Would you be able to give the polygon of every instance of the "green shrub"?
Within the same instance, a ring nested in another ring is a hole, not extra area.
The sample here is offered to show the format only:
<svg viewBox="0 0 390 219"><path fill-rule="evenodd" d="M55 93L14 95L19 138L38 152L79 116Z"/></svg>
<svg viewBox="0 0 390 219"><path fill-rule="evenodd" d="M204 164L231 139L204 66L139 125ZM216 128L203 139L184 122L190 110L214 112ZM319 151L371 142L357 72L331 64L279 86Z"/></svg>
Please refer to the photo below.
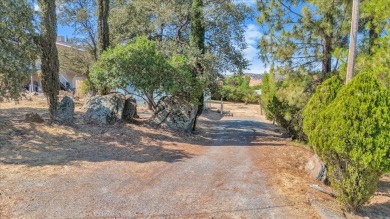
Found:
<svg viewBox="0 0 390 219"><path fill-rule="evenodd" d="M390 77L388 72L378 76L371 73L362 73L358 75L347 85L341 88L333 102L320 114L320 118L314 131L319 135L313 136L317 151L327 164L328 168L331 185L337 193L337 198L344 206L347 211L354 211L366 203L375 191L380 175L390 169L390 153L389 149L390 135L390 94L389 89L384 82Z"/></svg>
<svg viewBox="0 0 390 219"><path fill-rule="evenodd" d="M293 72L285 74L282 74L282 80L276 81L274 71L264 75L262 83L262 89L261 104L265 110L267 118L277 122L278 125L283 128L295 139L302 141L307 141L306 136L303 131L302 112L313 91L313 75L303 72Z"/></svg>
<svg viewBox="0 0 390 219"><path fill-rule="evenodd" d="M258 103L259 99L259 98L258 94L253 91L249 92L247 92L244 96L242 100L246 103Z"/></svg>
<svg viewBox="0 0 390 219"><path fill-rule="evenodd" d="M81 83L80 87L81 93L85 95L87 94L93 90L93 86L89 80L83 80Z"/></svg>
<svg viewBox="0 0 390 219"><path fill-rule="evenodd" d="M225 78L222 86L218 85L213 87L212 92L212 97L216 99L222 98L228 101L232 101L250 103L258 103L259 98L255 90L260 88L257 86L250 87L250 77L242 74L236 74L238 75L229 76Z"/></svg>
<svg viewBox="0 0 390 219"><path fill-rule="evenodd" d="M325 81L317 87L315 92L310 99L304 108L303 113L303 131L308 137L309 144L313 147L316 152L317 150L315 142L317 136L321 135L321 133L316 133L315 129L320 118L319 117L320 113L324 111L329 104L335 99L338 92L342 86L342 82L337 76L333 76Z"/></svg>

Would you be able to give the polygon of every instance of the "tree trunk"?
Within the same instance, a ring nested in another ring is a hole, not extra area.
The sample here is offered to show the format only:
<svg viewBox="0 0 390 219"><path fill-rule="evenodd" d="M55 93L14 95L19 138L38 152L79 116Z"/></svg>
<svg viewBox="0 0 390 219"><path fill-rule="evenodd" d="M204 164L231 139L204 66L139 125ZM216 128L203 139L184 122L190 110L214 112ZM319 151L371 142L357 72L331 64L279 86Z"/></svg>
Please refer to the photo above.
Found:
<svg viewBox="0 0 390 219"><path fill-rule="evenodd" d="M326 75L332 71L331 66L332 68L332 55L333 49L332 40L334 36L333 35L332 31L328 31L330 30L323 29L322 48L323 48L322 61L322 79L325 80L328 75ZM335 2L333 0L332 4L331 2L332 6L329 10L331 11L326 12L324 18L327 23L331 26L333 31L335 25L335 21L333 11L335 6Z"/></svg>
<svg viewBox="0 0 390 219"><path fill-rule="evenodd" d="M190 38L190 43L191 47L198 49L203 55L205 52L205 28L203 18L203 0L193 0L192 5L191 29ZM198 104L197 117L202 114L204 105L204 98L203 91L202 93L198 99ZM193 77L197 77L198 75L202 75L204 70L201 63L197 63L196 66L193 71ZM196 128L196 124L197 118L195 118L193 129L194 131Z"/></svg>
<svg viewBox="0 0 390 219"><path fill-rule="evenodd" d="M325 36L322 40L323 53L322 56L322 79L325 79L328 73L331 72L332 54L331 36Z"/></svg>
<svg viewBox="0 0 390 219"><path fill-rule="evenodd" d="M346 79L346 83L348 83L352 80L354 73L354 68L356 52L356 46L357 36L358 26L359 6L359 0L353 0L352 15L351 28L350 37L349 52L348 59L347 72Z"/></svg>
<svg viewBox="0 0 390 219"><path fill-rule="evenodd" d="M109 0L97 0L98 2L98 43L99 55L109 47L109 28L108 24L109 8Z"/></svg>
<svg viewBox="0 0 390 219"><path fill-rule="evenodd" d="M109 47L109 27L108 23L109 9L109 0L97 0L98 4L98 45L99 55ZM98 92L102 95L105 95L109 93L109 88L105 87L103 89Z"/></svg>
<svg viewBox="0 0 390 219"><path fill-rule="evenodd" d="M376 38L377 40L379 36L379 35L376 30L377 26L374 24L373 19L374 18L370 18L371 23L369 31L369 54L372 54L372 50L375 45Z"/></svg>
<svg viewBox="0 0 390 219"><path fill-rule="evenodd" d="M59 90L59 64L57 47L56 46L57 30L56 7L55 0L40 0L39 5L41 9L41 43L40 41L41 49L41 60L42 78L42 82L43 90L48 99L49 105L49 111L51 120L54 120L57 106Z"/></svg>
<svg viewBox="0 0 390 219"><path fill-rule="evenodd" d="M148 109L154 111L156 107L156 105L154 101L154 96L152 91L151 93L149 92L145 95L147 99L147 101Z"/></svg>

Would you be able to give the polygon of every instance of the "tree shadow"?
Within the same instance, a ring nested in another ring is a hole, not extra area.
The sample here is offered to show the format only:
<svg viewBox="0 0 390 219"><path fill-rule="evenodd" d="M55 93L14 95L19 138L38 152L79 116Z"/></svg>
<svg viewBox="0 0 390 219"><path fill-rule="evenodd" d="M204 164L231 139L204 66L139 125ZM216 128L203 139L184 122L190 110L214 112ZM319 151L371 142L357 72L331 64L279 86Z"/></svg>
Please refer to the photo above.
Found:
<svg viewBox="0 0 390 219"><path fill-rule="evenodd" d="M25 119L25 114L33 112L39 114L42 118L47 119L49 119L49 115L48 110L43 108L25 107L14 107L16 108L8 109L0 109L0 123L2 123L11 120L17 120L21 121Z"/></svg>
<svg viewBox="0 0 390 219"><path fill-rule="evenodd" d="M212 144L215 146L281 146L285 145L286 138L282 134L277 132L278 128L271 124L256 120L239 120L230 118L226 120L212 120L202 121L203 125L207 128L207 135L209 138L217 140L219 142Z"/></svg>
<svg viewBox="0 0 390 219"><path fill-rule="evenodd" d="M370 204L372 205L362 207L357 213L357 215L362 217L365 218L369 218L382 219L386 219L390 218L390 201L383 203Z"/></svg>
<svg viewBox="0 0 390 219"><path fill-rule="evenodd" d="M109 161L128 161L142 163L156 161L168 162L169 163L178 162L193 157L193 155L185 151L174 148L166 148L162 141L164 136L153 136L142 129L133 129L129 126L125 125L113 126L100 126L83 124L79 125L67 126L27 123L20 121L3 122L0 126L0 163L7 164L21 164L31 166L58 165L71 164L76 161L100 162Z"/></svg>
<svg viewBox="0 0 390 219"><path fill-rule="evenodd" d="M369 204L371 205L363 206L356 214L362 217L376 218L381 219L390 218L390 198L389 200L390 194L390 182L388 179L382 178L378 184L378 187L376 193L384 196L383 198L388 200L380 203Z"/></svg>
<svg viewBox="0 0 390 219"><path fill-rule="evenodd" d="M167 163L178 162L193 157L194 155L174 146L181 143L204 146L283 146L279 134L275 132L275 127L270 124L259 121L239 120L232 119L226 120L201 120L203 129L197 134L174 132L170 133L136 125L121 124L104 126L85 124L82 119L83 113L75 113L75 124L69 126L28 123L24 122L24 114L30 112L37 113L48 119L47 109L25 108L1 109L0 116L0 163L7 164L21 164L31 166L56 165L72 164L77 161L99 162L110 161L125 161L142 163L156 161L169 162ZM190 140L194 136L198 138L194 140Z"/></svg>

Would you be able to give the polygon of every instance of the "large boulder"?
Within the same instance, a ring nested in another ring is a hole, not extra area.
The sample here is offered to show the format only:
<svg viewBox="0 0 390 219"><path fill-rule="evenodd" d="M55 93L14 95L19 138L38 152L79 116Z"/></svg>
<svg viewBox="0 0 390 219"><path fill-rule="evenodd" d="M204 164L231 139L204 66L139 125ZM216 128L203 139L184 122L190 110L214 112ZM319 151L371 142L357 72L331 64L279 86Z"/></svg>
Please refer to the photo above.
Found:
<svg viewBox="0 0 390 219"><path fill-rule="evenodd" d="M113 124L118 121L122 120L122 115L125 104L125 96L119 93L109 94L110 95L98 96L94 97L89 101L89 105L84 117L84 121L87 123L96 124Z"/></svg>
<svg viewBox="0 0 390 219"><path fill-rule="evenodd" d="M319 156L315 154L309 160L305 166L305 169L309 176L325 183L327 182L327 171L325 163L321 160Z"/></svg>
<svg viewBox="0 0 390 219"><path fill-rule="evenodd" d="M128 95L125 98L125 103L122 115L122 119L125 121L130 122L134 121L132 120L137 117L137 105L136 101L132 96Z"/></svg>
<svg viewBox="0 0 390 219"><path fill-rule="evenodd" d="M179 97L164 97L158 102L156 112L151 119L149 123L153 126L158 126L170 129L176 130L180 130L191 131L193 127L195 120L198 106Z"/></svg>
<svg viewBox="0 0 390 219"><path fill-rule="evenodd" d="M62 123L66 123L68 124L73 122L75 105L73 100L68 96L65 96L58 105L56 113L56 120Z"/></svg>

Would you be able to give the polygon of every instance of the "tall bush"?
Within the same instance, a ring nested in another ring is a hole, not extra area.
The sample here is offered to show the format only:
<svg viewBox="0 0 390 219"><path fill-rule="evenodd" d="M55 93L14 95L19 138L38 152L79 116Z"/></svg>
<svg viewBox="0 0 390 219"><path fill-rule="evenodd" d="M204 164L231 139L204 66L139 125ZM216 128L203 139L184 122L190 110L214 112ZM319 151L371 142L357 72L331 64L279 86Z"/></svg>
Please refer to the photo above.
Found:
<svg viewBox="0 0 390 219"><path fill-rule="evenodd" d="M317 124L319 121L319 116L330 103L332 103L342 86L342 82L337 75L325 80L325 81L317 87L315 92L310 99L304 108L303 113L303 131L308 137L309 144L312 146L315 151L318 151L316 141L316 136L320 136L322 134L315 132Z"/></svg>
<svg viewBox="0 0 390 219"><path fill-rule="evenodd" d="M362 73L358 75L347 85L342 88L332 103L320 114L320 118L315 128L315 132L320 134L312 136L311 140L318 147L318 152L327 164L329 171L329 176L332 187L336 190L338 199L348 211L354 211L366 203L375 191L377 184L382 173L390 169L390 94L388 84L384 82L389 80L390 74L387 72L382 74Z"/></svg>

